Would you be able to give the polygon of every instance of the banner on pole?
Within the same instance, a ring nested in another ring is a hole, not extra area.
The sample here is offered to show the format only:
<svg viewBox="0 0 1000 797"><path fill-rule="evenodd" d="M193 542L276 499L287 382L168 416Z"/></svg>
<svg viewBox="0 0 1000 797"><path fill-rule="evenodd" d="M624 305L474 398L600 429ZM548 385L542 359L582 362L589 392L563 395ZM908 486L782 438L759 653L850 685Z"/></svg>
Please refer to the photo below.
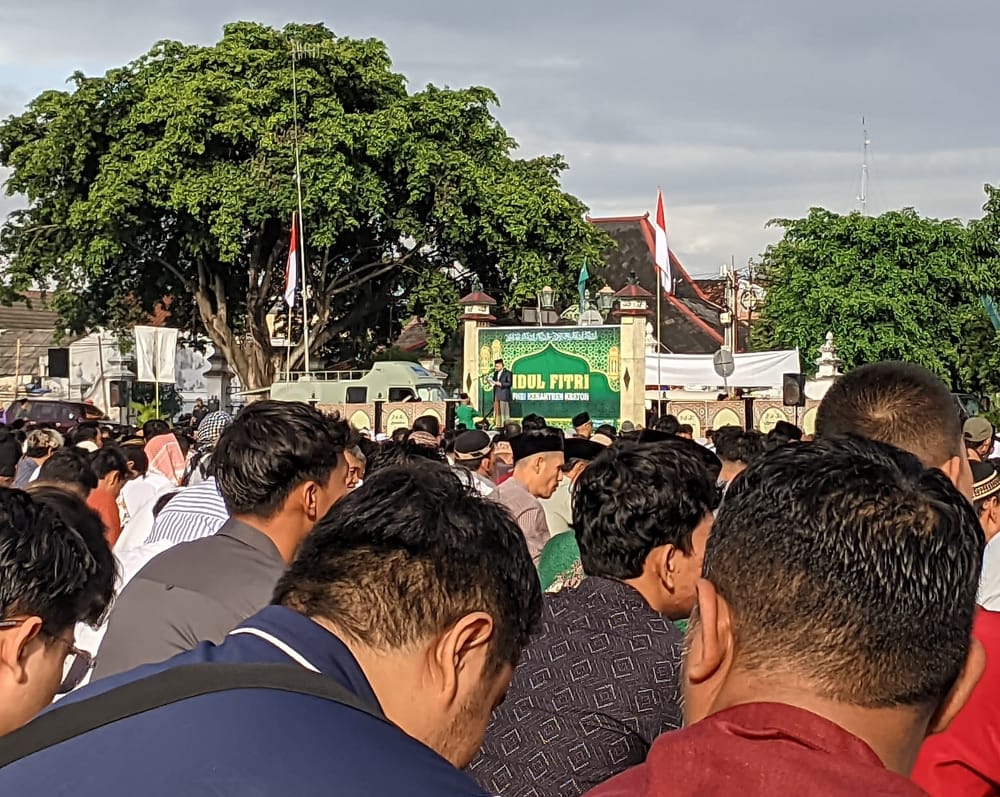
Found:
<svg viewBox="0 0 1000 797"><path fill-rule="evenodd" d="M134 327L137 382L171 383L176 383L176 355L178 336L178 330L169 328L145 326Z"/></svg>

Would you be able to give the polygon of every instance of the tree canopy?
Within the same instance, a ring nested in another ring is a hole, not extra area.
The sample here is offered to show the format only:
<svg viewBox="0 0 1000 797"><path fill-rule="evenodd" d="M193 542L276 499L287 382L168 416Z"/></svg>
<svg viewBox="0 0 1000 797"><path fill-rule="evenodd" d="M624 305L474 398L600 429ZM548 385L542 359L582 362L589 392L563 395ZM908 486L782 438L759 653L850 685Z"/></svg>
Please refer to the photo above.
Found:
<svg viewBox="0 0 1000 797"><path fill-rule="evenodd" d="M949 382L954 389L993 392L1000 388L1000 338L984 310L980 296L1000 296L1000 271L996 245L1000 238L1000 196L991 188L984 218L967 226L959 221L922 218L912 209L888 212L873 218L856 213L841 215L816 207L803 219L773 221L784 229L783 240L768 248L761 261L761 275L768 292L752 337L754 345L761 348L799 347L803 352L813 352L831 330L847 367L893 358L923 364Z"/></svg>
<svg viewBox="0 0 1000 797"><path fill-rule="evenodd" d="M490 112L498 98L487 88L448 89L431 86L410 94L381 41L340 38L321 25L287 25L282 31L245 21L228 25L214 47L163 41L134 62L95 78L75 73L69 91L45 91L23 113L0 124L0 163L13 169L6 191L27 196L28 207L11 215L0 231L0 255L8 261L4 288L15 293L37 284L50 290L54 307L75 333L99 327L122 331L169 296L173 324L210 338L249 388L269 384L276 364L266 317L279 306L296 195L293 141L300 145L312 354L331 362L364 359L393 336L389 325L410 310L426 317L431 345L439 347L458 323L458 295L475 280L507 305L516 305L546 284L568 291L584 257L596 259L611 242L584 219L586 207L559 186L566 164L560 155L525 160L512 157L516 144ZM292 351L293 368L303 363L301 342ZM293 110L293 68L296 73L298 125ZM290 337L302 339L298 320Z"/></svg>

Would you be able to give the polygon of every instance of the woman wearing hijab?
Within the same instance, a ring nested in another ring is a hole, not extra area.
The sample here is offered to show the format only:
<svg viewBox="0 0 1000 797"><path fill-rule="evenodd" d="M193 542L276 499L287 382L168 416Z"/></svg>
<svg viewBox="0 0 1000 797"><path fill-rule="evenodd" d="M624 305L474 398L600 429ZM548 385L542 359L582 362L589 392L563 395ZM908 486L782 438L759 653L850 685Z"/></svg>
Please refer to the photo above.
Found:
<svg viewBox="0 0 1000 797"><path fill-rule="evenodd" d="M154 436L146 445L145 450L149 464L149 471L166 479L173 486L178 486L182 483L186 470L186 459L179 443L172 433Z"/></svg>
<svg viewBox="0 0 1000 797"><path fill-rule="evenodd" d="M184 481L184 485L195 485L207 480L209 473L209 463L214 449L222 434L233 422L232 416L225 412L215 410L204 417L198 427L196 434L196 452L192 457L188 466Z"/></svg>

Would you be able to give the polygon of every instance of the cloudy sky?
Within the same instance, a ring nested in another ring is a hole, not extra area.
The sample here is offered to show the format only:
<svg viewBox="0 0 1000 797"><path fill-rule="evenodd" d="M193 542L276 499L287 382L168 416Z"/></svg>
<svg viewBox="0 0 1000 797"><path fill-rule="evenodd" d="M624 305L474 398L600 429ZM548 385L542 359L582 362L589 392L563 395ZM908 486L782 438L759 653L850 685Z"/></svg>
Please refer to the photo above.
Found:
<svg viewBox="0 0 1000 797"><path fill-rule="evenodd" d="M340 35L385 39L396 64L416 89L428 82L456 87L484 83L502 98L498 116L521 145L522 155L561 152L571 163L564 183L598 215L638 214L652 209L658 184L665 192L672 246L693 274L710 275L733 256L741 266L776 236L763 225L772 217L801 215L816 204L845 212L858 206L863 115L872 139L869 208L872 213L909 204L933 216L969 218L980 214L983 182L1000 183L1000 108L994 87L999 0L756 0L634 0L628 3L587 0L371 0L356 2L225 0L38 0L0 3L0 118L17 112L42 89L61 86L74 69L96 74L134 58L160 38L213 43L227 20L251 19L279 26L289 21L323 22ZM14 205L0 197L0 217Z"/></svg>

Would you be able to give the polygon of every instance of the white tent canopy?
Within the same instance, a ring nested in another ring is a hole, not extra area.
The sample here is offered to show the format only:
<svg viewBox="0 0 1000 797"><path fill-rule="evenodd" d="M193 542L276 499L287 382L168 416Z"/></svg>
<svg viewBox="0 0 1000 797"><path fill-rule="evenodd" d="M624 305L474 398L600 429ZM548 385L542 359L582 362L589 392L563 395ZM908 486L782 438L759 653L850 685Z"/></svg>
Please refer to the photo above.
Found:
<svg viewBox="0 0 1000 797"><path fill-rule="evenodd" d="M713 365L713 355L684 355L672 354L664 355L646 354L646 385L655 389L659 378L660 389L675 386L698 388L724 387L725 382L716 372ZM781 388L783 374L800 372L800 355L797 350L734 354L735 371L727 381L730 388Z"/></svg>

